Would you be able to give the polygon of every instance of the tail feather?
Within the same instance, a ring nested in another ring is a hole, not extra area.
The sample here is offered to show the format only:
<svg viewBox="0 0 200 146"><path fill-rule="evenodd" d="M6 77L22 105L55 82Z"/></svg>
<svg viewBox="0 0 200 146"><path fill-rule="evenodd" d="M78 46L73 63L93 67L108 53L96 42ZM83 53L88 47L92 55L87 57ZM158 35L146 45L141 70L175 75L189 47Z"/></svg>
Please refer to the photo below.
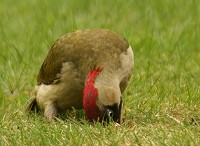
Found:
<svg viewBox="0 0 200 146"><path fill-rule="evenodd" d="M39 112L40 111L39 107L37 103L36 98L34 98L28 106L27 105L26 112L28 112L32 111Z"/></svg>

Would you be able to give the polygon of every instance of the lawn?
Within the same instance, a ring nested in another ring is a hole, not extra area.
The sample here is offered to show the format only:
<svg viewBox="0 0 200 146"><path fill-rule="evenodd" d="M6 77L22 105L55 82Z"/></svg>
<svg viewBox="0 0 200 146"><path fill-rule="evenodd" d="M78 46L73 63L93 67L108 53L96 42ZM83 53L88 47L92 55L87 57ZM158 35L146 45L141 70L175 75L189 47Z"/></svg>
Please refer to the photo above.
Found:
<svg viewBox="0 0 200 146"><path fill-rule="evenodd" d="M60 146L71 145L179 145L200 145L200 124L196 121L200 120L200 0L194 0L104 0L100 1L94 0L59 0L55 1L51 0L0 0L0 114L0 145L25 145L29 146L34 145ZM83 112L75 110L68 112L66 118L61 118L54 122L50 123L43 116L32 114L28 115L25 111L26 106L34 96L34 87L36 83L36 78L40 67L49 49L55 40L66 33L79 29L84 29L86 28L107 28L124 36L133 48L135 59L135 66L129 86L123 96L125 122L119 126L113 123L107 126L103 126L99 123L90 123L85 120Z"/></svg>

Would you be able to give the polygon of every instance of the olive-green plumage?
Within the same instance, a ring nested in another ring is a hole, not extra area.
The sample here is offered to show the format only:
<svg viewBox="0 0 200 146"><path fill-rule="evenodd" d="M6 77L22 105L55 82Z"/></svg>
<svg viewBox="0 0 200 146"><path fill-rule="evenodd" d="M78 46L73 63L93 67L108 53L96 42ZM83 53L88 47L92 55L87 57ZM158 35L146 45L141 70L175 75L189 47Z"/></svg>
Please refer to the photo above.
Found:
<svg viewBox="0 0 200 146"><path fill-rule="evenodd" d="M57 78L57 74L60 73L62 66L62 62L72 62L78 70L84 74L89 72L87 71L95 66L107 66L111 67L116 68L120 67L121 63L119 59L121 53L126 52L129 45L125 39L119 35L110 31L101 29L93 29L95 30L74 31L76 32L69 33L57 40L51 48L40 70L38 77L38 84L44 83L49 84L53 82Z"/></svg>

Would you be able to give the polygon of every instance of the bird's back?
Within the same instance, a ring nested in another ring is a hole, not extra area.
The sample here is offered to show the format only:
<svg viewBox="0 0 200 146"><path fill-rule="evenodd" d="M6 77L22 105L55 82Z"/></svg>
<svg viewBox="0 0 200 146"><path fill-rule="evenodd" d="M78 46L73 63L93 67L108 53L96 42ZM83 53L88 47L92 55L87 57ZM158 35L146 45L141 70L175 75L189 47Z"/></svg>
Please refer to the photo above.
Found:
<svg viewBox="0 0 200 146"><path fill-rule="evenodd" d="M107 30L101 29L93 29L91 30L85 30L72 32L65 35L58 39L51 48L42 66L38 75L38 84L44 83L49 84L53 82L54 80L58 78L57 74L61 73L61 69L64 62L71 62L79 72L86 76L90 69L96 66L115 69L120 68L122 64L121 65L120 55L126 52L129 46L127 42L124 38L117 34Z"/></svg>

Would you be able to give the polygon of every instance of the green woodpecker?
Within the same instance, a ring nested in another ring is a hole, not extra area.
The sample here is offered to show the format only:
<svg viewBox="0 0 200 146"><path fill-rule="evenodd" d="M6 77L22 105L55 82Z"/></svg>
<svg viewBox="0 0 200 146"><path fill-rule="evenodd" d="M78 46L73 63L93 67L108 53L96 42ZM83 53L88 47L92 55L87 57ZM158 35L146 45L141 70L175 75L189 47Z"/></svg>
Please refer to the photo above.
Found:
<svg viewBox="0 0 200 146"><path fill-rule="evenodd" d="M36 97L30 104L27 109L32 110L43 111L46 118L52 120L60 114L73 107L79 109L83 108L87 119L91 121L107 121L111 119L116 122L120 123L122 118L122 94L127 86L131 76L134 63L134 58L132 48L122 36L108 30L102 29L90 29L88 30L80 30L64 35L54 43L47 55L41 67L37 78L36 93Z"/></svg>

